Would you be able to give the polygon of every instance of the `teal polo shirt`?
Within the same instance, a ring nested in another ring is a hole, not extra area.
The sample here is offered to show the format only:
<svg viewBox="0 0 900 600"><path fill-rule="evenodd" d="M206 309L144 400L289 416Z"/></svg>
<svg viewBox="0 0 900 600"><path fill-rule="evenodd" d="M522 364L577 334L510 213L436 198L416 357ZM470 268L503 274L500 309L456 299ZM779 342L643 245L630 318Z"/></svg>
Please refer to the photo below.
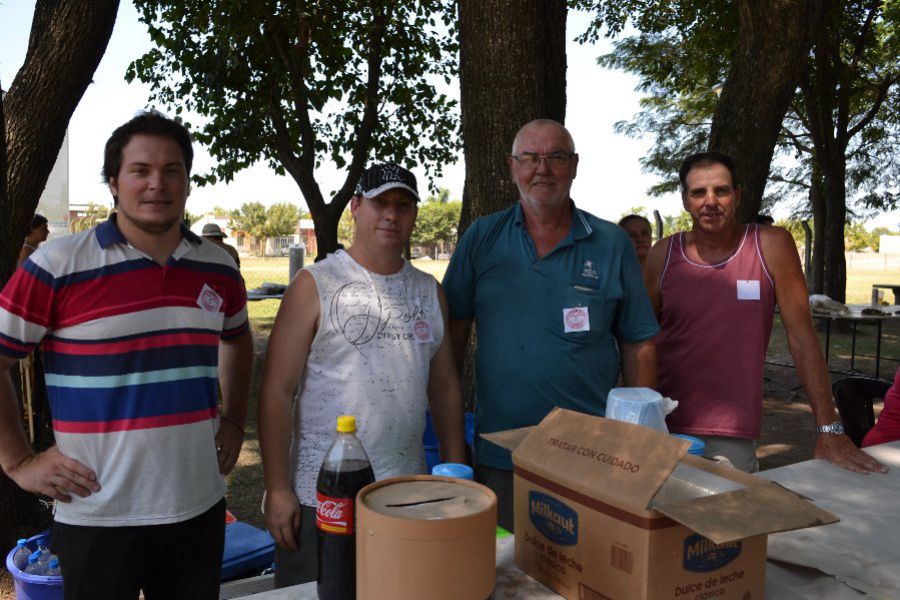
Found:
<svg viewBox="0 0 900 600"><path fill-rule="evenodd" d="M443 280L451 320L474 320L477 328L476 374L476 433L485 433L538 424L555 406L601 416L605 414L607 393L617 382L620 361L617 342L634 343L652 338L660 331L643 283L639 262L628 235L616 225L573 207L572 226L567 236L548 254L540 259L527 230L520 204L478 220L470 226L460 241ZM476 435L476 458L482 464L495 468L512 469L510 453Z"/></svg>

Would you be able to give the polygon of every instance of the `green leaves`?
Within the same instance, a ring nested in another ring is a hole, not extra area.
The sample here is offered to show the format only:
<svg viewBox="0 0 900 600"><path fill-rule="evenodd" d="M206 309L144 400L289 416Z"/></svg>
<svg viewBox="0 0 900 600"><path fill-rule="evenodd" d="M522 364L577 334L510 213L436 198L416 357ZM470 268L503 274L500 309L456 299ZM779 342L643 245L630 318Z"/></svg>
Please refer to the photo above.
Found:
<svg viewBox="0 0 900 600"><path fill-rule="evenodd" d="M419 207L415 227L411 239L412 243L416 245L427 245L456 240L457 228L459 222L462 205L461 201L449 201L449 191L445 189L439 189L437 197L430 197Z"/></svg>
<svg viewBox="0 0 900 600"><path fill-rule="evenodd" d="M315 178L315 167L328 158L347 171L350 188L368 159L389 160L424 169L429 178L440 175L443 164L454 163L460 147L457 104L436 88L436 82L456 76L458 51L454 23L455 6L450 0L313 2L305 0L136 0L136 5L156 47L128 67L127 78L151 85L153 101L174 111L191 110L205 119L194 135L218 162L210 172L196 176L197 184L231 180L236 172L260 160L295 177L313 213L325 210ZM336 200L343 208L350 196L341 194Z"/></svg>

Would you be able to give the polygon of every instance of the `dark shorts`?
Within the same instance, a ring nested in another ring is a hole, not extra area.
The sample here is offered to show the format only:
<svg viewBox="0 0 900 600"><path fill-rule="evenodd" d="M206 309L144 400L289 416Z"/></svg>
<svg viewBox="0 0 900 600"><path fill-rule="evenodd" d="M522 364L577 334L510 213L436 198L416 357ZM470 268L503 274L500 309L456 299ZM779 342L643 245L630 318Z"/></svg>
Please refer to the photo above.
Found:
<svg viewBox="0 0 900 600"><path fill-rule="evenodd" d="M78 526L53 522L50 544L60 560L66 600L136 600L143 589L146 600L216 600L219 596L221 564L224 546L224 525L225 503L224 499L204 513L186 521L171 524L125 527Z"/></svg>
<svg viewBox="0 0 900 600"><path fill-rule="evenodd" d="M276 545L275 552L275 588L281 588L317 580L318 570L318 557L316 523L316 508L308 506L301 505L301 522L300 529L297 533L299 547L297 551L286 550Z"/></svg>

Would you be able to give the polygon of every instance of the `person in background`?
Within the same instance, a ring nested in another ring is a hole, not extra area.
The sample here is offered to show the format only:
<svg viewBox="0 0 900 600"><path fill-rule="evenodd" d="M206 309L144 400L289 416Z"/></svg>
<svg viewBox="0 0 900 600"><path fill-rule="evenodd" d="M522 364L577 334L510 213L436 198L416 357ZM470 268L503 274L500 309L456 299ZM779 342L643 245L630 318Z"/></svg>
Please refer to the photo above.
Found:
<svg viewBox="0 0 900 600"><path fill-rule="evenodd" d="M650 221L641 215L631 214L620 219L619 226L626 231L631 239L638 257L643 272L645 266L647 257L652 246L652 229Z"/></svg>
<svg viewBox="0 0 900 600"><path fill-rule="evenodd" d="M784 228L737 223L735 217L742 195L735 183L733 159L721 152L705 152L686 157L679 170L683 205L692 218L692 230L666 237L652 248L645 271L645 282L662 330L656 339L659 369L659 392L679 402L679 407L666 418L671 432L694 435L704 440L708 457L724 456L739 470L758 471L754 440L760 436L762 422L763 368L777 303L800 380L809 399L817 431L814 456L857 472L886 472L886 468L858 449L843 432L832 400L827 367L810 316L807 287L793 239Z"/></svg>
<svg viewBox="0 0 900 600"><path fill-rule="evenodd" d="M334 437L336 418L343 413L356 416L358 435L370 459L376 478L425 472L423 441L426 406L430 408L443 462L464 462L463 402L449 338L445 335L446 303L442 288L432 276L415 268L402 257L415 223L419 198L414 174L394 163L372 165L363 174L349 205L354 223L353 243L346 251L342 249L300 271L286 290L270 337L259 405L259 436L266 490L264 505L267 527L277 543L275 554L275 585L279 588L317 579L316 485L319 468Z"/></svg>
<svg viewBox="0 0 900 600"><path fill-rule="evenodd" d="M21 266L28 257L37 250L39 245L46 240L49 234L48 222L47 218L36 212L31 221L29 230L25 237L24 242L17 259L17 267Z"/></svg>
<svg viewBox="0 0 900 600"><path fill-rule="evenodd" d="M900 440L900 369L899 367L894 376L893 384L886 394L883 400L883 408L873 428L867 433L860 446L865 447Z"/></svg>
<svg viewBox="0 0 900 600"><path fill-rule="evenodd" d="M153 111L139 114L113 132L105 145L103 175L119 211L110 219L89 230L47 242L18 269L0 294L0 464L11 480L24 490L55 499L50 545L60 559L65 597L69 600L136 600L142 589L146 600L212 600L218 598L225 525L225 476L234 466L242 445L253 355L243 283L230 258L180 224L188 195L193 152L189 133L181 124ZM21 357L40 345L42 349L56 445L36 454L22 431L18 403L7 370ZM217 407L217 380L222 388L222 410Z"/></svg>
<svg viewBox="0 0 900 600"><path fill-rule="evenodd" d="M227 236L221 229L218 224L212 223L208 223L203 226L201 234L203 238L224 249L235 262L239 271L240 268L240 258L237 249L223 241Z"/></svg>
<svg viewBox="0 0 900 600"><path fill-rule="evenodd" d="M621 228L577 208L569 194L579 163L571 133L558 122L542 119L526 123L515 136L508 165L520 197L510 208L475 221L464 233L443 278L449 304L450 328L457 364L460 371L473 322L477 330L475 479L491 488L498 496L498 522L505 529L513 531L513 479L510 452L481 439L478 434L535 425L557 406L603 417L609 390L615 386L621 368L626 386L656 387L656 365L653 338L659 330L642 281L639 262L629 238Z"/></svg>

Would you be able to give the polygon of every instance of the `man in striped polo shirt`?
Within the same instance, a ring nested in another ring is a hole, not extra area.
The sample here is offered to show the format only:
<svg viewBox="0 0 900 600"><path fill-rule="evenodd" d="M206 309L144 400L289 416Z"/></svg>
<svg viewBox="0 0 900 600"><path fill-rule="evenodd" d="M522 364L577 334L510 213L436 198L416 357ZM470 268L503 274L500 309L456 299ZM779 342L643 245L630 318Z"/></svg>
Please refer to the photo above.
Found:
<svg viewBox="0 0 900 600"><path fill-rule="evenodd" d="M191 233L181 222L188 194L192 152L190 136L185 127L154 112L140 114L116 130L106 143L103 174L116 203L118 213L94 229L48 242L24 262L0 295L0 466L23 489L55 498L52 544L60 558L66 598L136 598L142 588L146 598L217 598L224 534L224 476L235 464L242 442L253 350L247 319L245 290L234 264L225 251ZM41 344L46 361L46 380L57 446L36 454L24 436L7 369ZM221 386L223 405L218 409L217 384Z"/></svg>

